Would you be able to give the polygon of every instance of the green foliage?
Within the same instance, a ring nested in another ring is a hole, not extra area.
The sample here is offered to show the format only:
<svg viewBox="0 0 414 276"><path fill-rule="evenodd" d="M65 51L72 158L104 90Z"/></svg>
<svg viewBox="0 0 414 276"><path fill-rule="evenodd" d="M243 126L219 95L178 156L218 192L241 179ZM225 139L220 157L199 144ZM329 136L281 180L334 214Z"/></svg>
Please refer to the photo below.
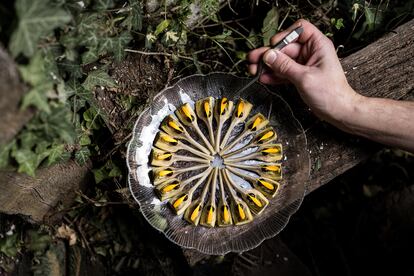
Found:
<svg viewBox="0 0 414 276"><path fill-rule="evenodd" d="M42 37L50 34L51 31L58 27L60 27L72 20L70 14L60 7L51 6L49 0L38 0L34 1L30 0L17 0L15 4L17 15L19 19L18 26L11 38L9 47L14 57L21 53L28 57L33 56L36 51L37 44Z"/></svg>
<svg viewBox="0 0 414 276"><path fill-rule="evenodd" d="M47 161L47 166L48 166L52 165L69 158L70 157L66 151L65 152L65 148L63 144L52 144L51 146L46 152L48 156Z"/></svg>
<svg viewBox="0 0 414 276"><path fill-rule="evenodd" d="M30 230L26 232L27 236L27 239L25 245L25 247L29 250L38 254L42 254L49 246L51 241L52 241L51 237L46 233L39 231L34 230Z"/></svg>
<svg viewBox="0 0 414 276"><path fill-rule="evenodd" d="M118 36L116 37L109 37L105 38L99 46L98 52L101 56L107 53L113 53L115 60L120 61L124 56L124 49L127 44L132 40L132 37L129 32L125 31Z"/></svg>
<svg viewBox="0 0 414 276"><path fill-rule="evenodd" d="M279 25L279 13L277 7L272 7L268 12L263 22L262 32L263 38L263 45L266 46L270 44L270 38L274 35L275 35L278 29Z"/></svg>
<svg viewBox="0 0 414 276"><path fill-rule="evenodd" d="M46 92L50 91L52 87L48 86L39 85L39 86L31 90L24 97L22 103L22 108L25 108L29 106L33 106L44 112L49 113L50 113L50 108L48 104L47 97L45 93Z"/></svg>
<svg viewBox="0 0 414 276"><path fill-rule="evenodd" d="M163 32L168 27L170 23L170 20L166 19L162 21L157 25L157 26L154 32L154 35L157 36Z"/></svg>
<svg viewBox="0 0 414 276"><path fill-rule="evenodd" d="M20 247L20 242L19 242L17 233L15 233L9 236L7 234L5 237L1 238L0 239L0 251L9 257L15 257L19 251Z"/></svg>
<svg viewBox="0 0 414 276"><path fill-rule="evenodd" d="M339 30L345 27L343 18L335 19L337 18L331 18L331 24L338 30Z"/></svg>
<svg viewBox="0 0 414 276"><path fill-rule="evenodd" d="M115 4L113 0L95 0L93 6L92 6L94 10L100 11L104 11L108 9L113 8Z"/></svg>
<svg viewBox="0 0 414 276"><path fill-rule="evenodd" d="M13 142L8 148L10 155L18 163L18 172L26 173L31 176L35 176L35 171L40 164L45 160L47 165L51 165L60 161L64 161L71 157L69 153L65 151L65 147L63 143L71 144L75 142L76 134L75 130L70 120L70 114L68 108L63 105L52 107L50 113L41 112L26 126L25 130L16 137L18 143ZM9 153L4 153L4 159Z"/></svg>
<svg viewBox="0 0 414 276"><path fill-rule="evenodd" d="M91 71L84 71L83 65L98 61L100 58L110 56L118 62L125 56L124 49L133 38L131 32L142 29L143 10L141 1L133 0L126 5L110 0L84 1L80 4L69 1L42 0L38 1L18 0L16 6L18 21L17 28L13 31L9 46L14 56L22 54L30 58L28 63L18 66L23 79L30 88L22 101L21 108L33 107L38 110L34 117L13 142L0 148L0 168L15 162L18 166L17 171L33 176L37 168L43 164L49 166L68 159L72 156L80 165L85 164L92 154L97 154L97 146L90 137L103 126L99 109L96 105L92 92L97 85L112 88L117 86L106 71L106 65ZM47 42L41 39L47 37Z"/></svg>
<svg viewBox="0 0 414 276"><path fill-rule="evenodd" d="M22 103L22 108L25 108L29 106L33 106L40 110L50 114L50 107L48 103L48 94L54 91L54 85L46 69L45 59L39 50L33 57L28 65L23 65L19 67L21 75L24 81L29 84L31 88L28 93L24 96Z"/></svg>
<svg viewBox="0 0 414 276"><path fill-rule="evenodd" d="M83 114L84 124L83 124L86 129L91 130L96 130L100 129L101 125L101 120L100 122L101 114L101 113L99 109L95 109L94 107L90 107L90 108L86 110Z"/></svg>
<svg viewBox="0 0 414 276"><path fill-rule="evenodd" d="M377 8L372 8L365 4L364 8L364 12L365 20L360 30L356 33L354 35L355 38L360 38L363 34L372 32L378 28L382 23L383 17L383 12Z"/></svg>
<svg viewBox="0 0 414 276"><path fill-rule="evenodd" d="M101 70L96 70L98 71L94 71L90 72L85 80L82 85L86 90L91 90L96 86L116 87L115 83L112 79L106 72Z"/></svg>
<svg viewBox="0 0 414 276"><path fill-rule="evenodd" d="M88 147L83 147L75 153L75 159L78 164L82 166L82 165L86 164L86 163L90 157L91 153Z"/></svg>
<svg viewBox="0 0 414 276"><path fill-rule="evenodd" d="M13 140L9 143L4 145L0 145L0 168L3 168L7 166L10 162L10 153L12 149L16 147L16 142L17 141Z"/></svg>
<svg viewBox="0 0 414 276"><path fill-rule="evenodd" d="M366 1L354 0L350 9L351 16L356 32L352 34L354 39L361 41L369 39L385 29L388 30L392 30L407 18L414 17L414 1L408 1Z"/></svg>
<svg viewBox="0 0 414 276"><path fill-rule="evenodd" d="M121 176L122 174L122 172L120 168L110 160L109 159L106 163L106 164L99 168L93 170L94 177L97 184L106 179L112 178L114 177Z"/></svg>
<svg viewBox="0 0 414 276"><path fill-rule="evenodd" d="M76 136L76 132L72 123L71 122L71 116L68 106L64 105L58 105L55 107L53 107L50 114L41 113L27 125L28 130L31 130L32 133L39 133L38 138L48 141L53 141L54 139L62 141L68 144L74 143Z"/></svg>
<svg viewBox="0 0 414 276"><path fill-rule="evenodd" d="M195 2L201 5L201 14L207 18L208 18L214 21L218 21L217 13L219 10L220 5L220 1L218 0L206 0L202 1L197 1Z"/></svg>
<svg viewBox="0 0 414 276"><path fill-rule="evenodd" d="M138 2L132 7L129 8L134 12L129 15L130 20L127 23L124 16L114 14L115 18L111 18L106 17L101 13L92 12L79 14L75 19L75 27L61 38L61 42L65 46L68 59L73 59L72 56L81 55L82 64L89 64L99 59L99 57L107 55L113 55L118 62L124 57L124 48L132 39L130 31L134 29L140 29L142 24L142 18L137 14L140 10ZM76 51L79 46L84 46L87 50L81 54Z"/></svg>
<svg viewBox="0 0 414 276"><path fill-rule="evenodd" d="M15 158L19 165L18 172L23 173L25 173L31 176L35 176L35 171L38 166L39 162L39 159L37 155L32 151L28 149L20 149L12 152L12 156Z"/></svg>
<svg viewBox="0 0 414 276"><path fill-rule="evenodd" d="M126 19L122 22L122 26L124 26L129 30L140 31L142 30L143 20L143 15L142 4L140 0L130 0L130 5L128 10L129 14Z"/></svg>

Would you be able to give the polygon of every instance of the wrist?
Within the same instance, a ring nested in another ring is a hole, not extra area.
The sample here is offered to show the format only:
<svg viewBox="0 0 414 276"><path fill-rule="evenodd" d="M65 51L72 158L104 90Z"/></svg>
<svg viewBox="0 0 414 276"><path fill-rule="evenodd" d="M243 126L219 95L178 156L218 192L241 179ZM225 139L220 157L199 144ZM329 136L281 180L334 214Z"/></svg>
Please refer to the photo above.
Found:
<svg viewBox="0 0 414 276"><path fill-rule="evenodd" d="M368 98L358 93L354 90L348 84L345 93L340 93L345 96L338 100L342 101L341 108L338 109L333 118L333 124L339 128L349 133L354 134L354 130L352 126L354 126L358 117L358 115L361 111L365 109Z"/></svg>

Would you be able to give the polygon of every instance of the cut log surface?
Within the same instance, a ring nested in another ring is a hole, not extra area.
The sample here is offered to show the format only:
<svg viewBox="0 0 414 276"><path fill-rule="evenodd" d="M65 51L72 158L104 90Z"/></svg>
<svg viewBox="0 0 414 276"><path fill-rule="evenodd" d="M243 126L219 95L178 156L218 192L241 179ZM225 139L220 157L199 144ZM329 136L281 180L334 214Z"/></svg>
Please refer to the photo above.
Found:
<svg viewBox="0 0 414 276"><path fill-rule="evenodd" d="M49 222L59 217L58 208L67 206L73 203L76 196L76 192L86 186L91 179L88 166L79 166L75 161L71 161L37 170L35 178L27 175L14 172L0 171L1 188L0 197L0 212L8 214L18 214L24 216L28 221L37 223L44 222Z"/></svg>

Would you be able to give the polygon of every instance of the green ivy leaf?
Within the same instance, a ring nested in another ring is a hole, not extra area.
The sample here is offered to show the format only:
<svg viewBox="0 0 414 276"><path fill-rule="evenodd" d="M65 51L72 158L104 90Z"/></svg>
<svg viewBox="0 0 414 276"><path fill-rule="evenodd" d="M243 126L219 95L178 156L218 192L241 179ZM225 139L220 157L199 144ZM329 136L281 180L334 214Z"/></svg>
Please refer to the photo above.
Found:
<svg viewBox="0 0 414 276"><path fill-rule="evenodd" d="M30 60L30 61L27 65L23 65L19 66L19 71L24 81L33 86L35 86L45 81L46 76L45 69L44 59L40 51L38 51Z"/></svg>
<svg viewBox="0 0 414 276"><path fill-rule="evenodd" d="M93 103L93 97L92 92L85 89L81 84L81 83L74 79L70 79L66 84L68 96L69 100L70 98L71 106L73 112L77 112L81 109L85 107L87 101L91 106Z"/></svg>
<svg viewBox="0 0 414 276"><path fill-rule="evenodd" d="M66 59L61 62L58 62L57 64L60 70L66 73L71 77L69 78L77 79L82 77L82 70L80 65L78 62L72 61L70 59ZM69 51L66 51L65 54L67 57L67 52Z"/></svg>
<svg viewBox="0 0 414 276"><path fill-rule="evenodd" d="M102 167L93 170L95 181L97 184L106 179L112 178L115 177L123 175L121 169L117 166L110 160L108 160Z"/></svg>
<svg viewBox="0 0 414 276"><path fill-rule="evenodd" d="M37 86L31 89L24 97L22 101L21 108L23 109L28 107L29 106L33 106L42 111L49 113L51 112L47 96L45 92L53 90L53 84L51 83L46 83L43 85Z"/></svg>
<svg viewBox="0 0 414 276"><path fill-rule="evenodd" d="M19 166L18 167L18 172L21 173L25 173L30 176L34 177L35 175L35 171L38 166L38 157L33 151L26 149L19 149L12 152L12 155L16 160Z"/></svg>
<svg viewBox="0 0 414 276"><path fill-rule="evenodd" d="M78 164L82 166L83 165L87 162L91 154L90 150L86 147L83 147L75 153L75 160Z"/></svg>
<svg viewBox="0 0 414 276"><path fill-rule="evenodd" d="M96 185L105 179L109 178L107 170L104 165L103 167L102 167L98 169L94 169L93 172Z"/></svg>
<svg viewBox="0 0 414 276"><path fill-rule="evenodd" d="M114 48L112 51L114 55L115 59L115 60L120 61L125 56L125 52L124 50L125 48L132 39L132 37L130 33L128 32L123 32L115 39Z"/></svg>
<svg viewBox="0 0 414 276"><path fill-rule="evenodd" d="M263 26L261 30L262 31L263 39L263 45L266 46L270 44L270 38L274 35L275 35L278 29L279 23L279 13L277 8L273 7L267 14L263 22Z"/></svg>
<svg viewBox="0 0 414 276"><path fill-rule="evenodd" d="M116 87L116 85L112 78L104 71L100 70L90 72L82 85L83 85L84 88L90 91L91 90L96 86L115 87Z"/></svg>
<svg viewBox="0 0 414 276"><path fill-rule="evenodd" d="M0 251L9 257L14 257L17 255L19 246L18 243L18 237L17 233L14 233L14 234L10 236L6 236L2 238L0 238Z"/></svg>
<svg viewBox="0 0 414 276"><path fill-rule="evenodd" d="M74 43L75 45L79 44L85 46L89 48L97 48L99 43L100 36L102 32L102 26L105 26L105 23L100 16L96 13L87 13L81 15L78 20L77 31L77 35Z"/></svg>
<svg viewBox="0 0 414 276"><path fill-rule="evenodd" d="M14 147L15 149L16 143L15 139L14 141L13 139L11 142L5 145L1 145L0 148L0 168L3 168L7 166L9 162L10 154L10 153Z"/></svg>
<svg viewBox="0 0 414 276"><path fill-rule="evenodd" d="M53 146L51 148L47 150L48 155L47 164L49 166L55 164L61 160L64 155L65 151L64 146L63 144L59 144L55 145L51 145Z"/></svg>
<svg viewBox="0 0 414 276"><path fill-rule="evenodd" d="M37 166L49 155L49 151L47 149L50 144L50 143L46 141L42 141L36 145L35 149L35 153L37 156Z"/></svg>
<svg viewBox="0 0 414 276"><path fill-rule="evenodd" d="M212 20L217 22L217 14L220 9L220 1L218 0L205 0L203 1L199 1L198 3L200 6L201 12L203 16L208 18Z"/></svg>
<svg viewBox="0 0 414 276"><path fill-rule="evenodd" d="M100 11L104 11L114 7L114 3L113 0L95 0L94 3L93 8L96 10Z"/></svg>
<svg viewBox="0 0 414 276"><path fill-rule="evenodd" d="M60 78L60 73L58 69L57 62L57 61L61 59L62 55L62 53L60 45L54 44L52 45L44 46L41 52L42 59L44 66L44 70L43 70L45 78L55 81L59 80Z"/></svg>
<svg viewBox="0 0 414 276"><path fill-rule="evenodd" d="M69 98L75 96L76 96L86 101L90 101L92 98L92 93L84 88L80 82L75 79L72 79L66 82L68 96Z"/></svg>
<svg viewBox="0 0 414 276"><path fill-rule="evenodd" d="M45 111L46 113L50 113L50 107L48 102L48 98L47 93L54 90L54 84L51 78L48 77L48 73L45 69L45 60L39 50L33 57L30 61L28 65L24 66L19 66L19 70L24 81L30 84L31 88L27 94L23 97L21 108L25 108L29 106L33 106L42 111Z"/></svg>
<svg viewBox="0 0 414 276"><path fill-rule="evenodd" d="M92 48L88 48L88 50L84 53L82 55L82 63L83 65L91 63L97 61L99 57L98 52L98 48L96 47L90 47Z"/></svg>
<svg viewBox="0 0 414 276"><path fill-rule="evenodd" d="M155 36L157 36L161 33L169 26L170 22L170 20L166 19L162 21L158 24L154 33Z"/></svg>
<svg viewBox="0 0 414 276"><path fill-rule="evenodd" d="M120 61L124 55L124 49L127 44L132 40L132 37L129 32L123 32L117 37L110 37L104 38L102 43L100 44L98 52L98 55L103 55L109 53L113 53L116 60Z"/></svg>
<svg viewBox="0 0 414 276"><path fill-rule="evenodd" d="M50 114L42 113L36 118L30 122L26 129L38 132L42 134L42 139L49 141L51 143L55 139L59 139L60 141L64 141L70 144L75 142L76 134L75 129L71 121L71 113L70 109L65 105L61 104L56 106L51 110Z"/></svg>
<svg viewBox="0 0 414 276"><path fill-rule="evenodd" d="M80 137L79 142L79 144L82 146L86 146L91 144L91 140L89 136L85 133Z"/></svg>
<svg viewBox="0 0 414 276"><path fill-rule="evenodd" d="M70 14L61 8L51 5L48 0L17 0L15 4L17 15L19 19L17 28L13 33L10 40L9 48L13 56L15 57L21 53L28 57L33 56L36 50L40 38L49 34L56 28L62 26L71 20Z"/></svg>
<svg viewBox="0 0 414 276"><path fill-rule="evenodd" d="M65 106L66 107L59 107L54 109L50 116L45 120L46 126L45 124L45 129L46 133L50 133L54 137L58 137L64 141L68 143L74 143L76 135L74 128L70 120L70 116L71 114L69 109Z"/></svg>
<svg viewBox="0 0 414 276"><path fill-rule="evenodd" d="M20 148L22 149L26 149L30 150L35 147L36 144L41 142L42 141L37 134L33 131L23 131L18 137L18 138L20 141Z"/></svg>
<svg viewBox="0 0 414 276"><path fill-rule="evenodd" d="M122 172L120 168L114 164L112 169L111 169L109 173L109 177L114 177L121 176L122 174Z"/></svg>
<svg viewBox="0 0 414 276"><path fill-rule="evenodd" d="M130 27L127 28L130 30L132 30L130 29L140 31L142 30L143 12L141 4L141 2L137 0L132 0L131 3L131 14L128 18L130 19L130 23L128 23L128 19L125 21L127 22L126 25Z"/></svg>
<svg viewBox="0 0 414 276"><path fill-rule="evenodd" d="M336 18L331 18L331 23L337 30L341 30L339 29L346 27L344 26L344 22L343 18L335 19Z"/></svg>
<svg viewBox="0 0 414 276"><path fill-rule="evenodd" d="M96 130L100 128L101 127L100 123L100 119L101 113L99 109L95 109L94 107L90 107L90 108L86 110L83 114L83 118L85 121L85 125L87 129L94 129Z"/></svg>
<svg viewBox="0 0 414 276"><path fill-rule="evenodd" d="M36 254L42 255L46 249L50 246L51 240L51 236L45 233L41 233L40 231L30 230L29 230L26 237L27 239L25 243L25 247L29 250Z"/></svg>

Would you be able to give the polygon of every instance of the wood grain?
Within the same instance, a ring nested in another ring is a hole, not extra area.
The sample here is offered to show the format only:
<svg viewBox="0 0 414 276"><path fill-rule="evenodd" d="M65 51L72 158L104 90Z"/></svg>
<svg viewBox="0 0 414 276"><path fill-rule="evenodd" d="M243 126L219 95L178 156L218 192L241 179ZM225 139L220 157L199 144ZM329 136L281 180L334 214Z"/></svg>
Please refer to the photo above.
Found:
<svg viewBox="0 0 414 276"><path fill-rule="evenodd" d="M59 218L58 207L64 208L72 204L76 196L76 191L83 189L87 183L93 181L89 169L90 163L84 166L80 166L74 161L69 161L64 163L45 168L42 168L36 171L36 177L32 177L27 175L5 170L0 171L1 187L2 191L0 194L0 212L8 214L16 214L24 216L28 221L37 223L48 222Z"/></svg>

